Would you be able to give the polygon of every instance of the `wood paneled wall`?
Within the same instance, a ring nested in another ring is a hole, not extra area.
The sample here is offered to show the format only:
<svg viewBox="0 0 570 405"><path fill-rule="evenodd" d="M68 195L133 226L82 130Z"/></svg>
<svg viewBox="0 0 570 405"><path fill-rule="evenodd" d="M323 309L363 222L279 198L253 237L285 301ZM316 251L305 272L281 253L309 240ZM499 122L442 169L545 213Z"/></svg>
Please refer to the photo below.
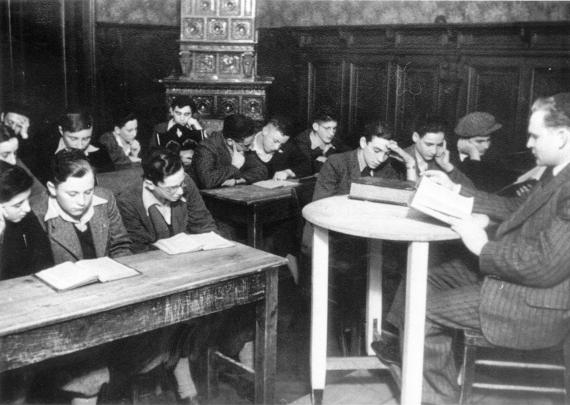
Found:
<svg viewBox="0 0 570 405"><path fill-rule="evenodd" d="M313 28L291 27L260 30L259 66L262 73L277 77L269 91L268 107L271 113L291 113L302 126L309 122L314 108L322 104L332 105L339 115L340 136L355 147L362 127L368 119L381 118L394 126L397 137L403 143L409 143L414 120L420 115L436 114L446 118L452 129L460 117L471 111L486 111L494 114L504 126L496 138L495 150L503 153L525 150L528 113L533 100L538 97L570 90L570 40L568 23L518 23L514 24L453 24L323 27Z"/></svg>

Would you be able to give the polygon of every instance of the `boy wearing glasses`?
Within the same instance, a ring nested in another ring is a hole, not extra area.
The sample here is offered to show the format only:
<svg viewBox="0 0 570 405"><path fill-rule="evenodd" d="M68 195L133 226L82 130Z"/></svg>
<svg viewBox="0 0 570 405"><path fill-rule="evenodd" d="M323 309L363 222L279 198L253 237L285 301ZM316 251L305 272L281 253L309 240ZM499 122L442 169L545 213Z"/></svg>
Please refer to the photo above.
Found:
<svg viewBox="0 0 570 405"><path fill-rule="evenodd" d="M160 239L170 237L182 232L195 233L203 233L217 230L214 220L205 205L195 184L185 172L179 155L164 148L155 148L142 160L143 176L142 181L130 185L117 195L117 202L122 215L125 226L133 242L132 248L133 252L141 252L149 249L153 243Z"/></svg>
<svg viewBox="0 0 570 405"><path fill-rule="evenodd" d="M313 117L311 128L307 129L296 137L295 141L302 154L311 162L312 174L319 172L324 163L330 155L347 151L351 149L335 136L338 124L338 120L334 112L328 107L323 107L316 111Z"/></svg>
<svg viewBox="0 0 570 405"><path fill-rule="evenodd" d="M199 145L196 149L193 161L193 166L199 188L205 189L236 186L235 185L252 183L267 179L267 168L255 156L250 150L254 137L254 121L240 113L228 116L224 120L222 133L213 133Z"/></svg>

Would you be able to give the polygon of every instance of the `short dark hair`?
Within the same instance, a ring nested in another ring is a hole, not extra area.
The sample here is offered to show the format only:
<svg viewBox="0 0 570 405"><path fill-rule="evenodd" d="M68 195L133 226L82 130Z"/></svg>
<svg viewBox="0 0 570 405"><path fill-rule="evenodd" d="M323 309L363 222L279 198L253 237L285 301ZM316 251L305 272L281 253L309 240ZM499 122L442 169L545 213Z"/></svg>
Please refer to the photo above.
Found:
<svg viewBox="0 0 570 405"><path fill-rule="evenodd" d="M30 113L31 115L30 109L28 105L24 103L15 101L10 101L5 104L3 109L2 110L3 114L9 113L13 113L21 115L30 118Z"/></svg>
<svg viewBox="0 0 570 405"><path fill-rule="evenodd" d="M69 132L73 133L92 128L93 126L93 119L91 114L86 108L82 107L74 107L76 108L71 108L65 111L60 118L59 123L63 132Z"/></svg>
<svg viewBox="0 0 570 405"><path fill-rule="evenodd" d="M533 103L531 111L534 112L540 110L546 111L544 118L544 125L551 128L564 127L570 127L570 93L559 93L550 97L539 98Z"/></svg>
<svg viewBox="0 0 570 405"><path fill-rule="evenodd" d="M0 161L0 203L4 203L10 200L16 196L32 188L33 178L21 167L9 164L3 161Z"/></svg>
<svg viewBox="0 0 570 405"><path fill-rule="evenodd" d="M428 115L419 118L416 122L414 132L417 132L420 137L424 137L427 133L434 133L443 132L445 136L446 132L447 134L448 125L446 121L442 118L438 116Z"/></svg>
<svg viewBox="0 0 570 405"><path fill-rule="evenodd" d="M171 140L166 143L165 148L173 152L174 153L178 154L182 151L193 150L195 150L199 143L192 139L185 139L182 143L175 141Z"/></svg>
<svg viewBox="0 0 570 405"><path fill-rule="evenodd" d="M249 137L254 134L255 128L254 121L250 118L242 114L234 114L227 116L224 120L223 128L222 132L224 137L238 142L244 139Z"/></svg>
<svg viewBox="0 0 570 405"><path fill-rule="evenodd" d="M184 95L180 95L182 96L177 96L173 98L169 106L173 109L176 107L182 108L186 106L190 106L192 113L195 113L197 110L196 105L192 99L188 96Z"/></svg>
<svg viewBox="0 0 570 405"><path fill-rule="evenodd" d="M293 132L292 129L292 123L289 118L285 116L278 115L272 117L267 121L266 125L270 124L274 127L284 136L291 137Z"/></svg>
<svg viewBox="0 0 570 405"><path fill-rule="evenodd" d="M179 154L165 148L160 147L154 148L142 159L143 178L149 180L156 185L160 182L164 181L165 178L174 174L181 170L183 166Z"/></svg>
<svg viewBox="0 0 570 405"><path fill-rule="evenodd" d="M121 111L116 113L115 113L113 117L113 126L116 127L121 128L125 126L128 122L135 120L137 120L137 117L133 112L129 111Z"/></svg>
<svg viewBox="0 0 570 405"><path fill-rule="evenodd" d="M332 107L328 106L322 106L315 110L312 119L312 123L320 123L333 121L338 123L338 119L336 113Z"/></svg>
<svg viewBox="0 0 570 405"><path fill-rule="evenodd" d="M56 186L66 181L69 177L80 178L93 171L93 169L83 151L75 149L68 150L64 149L55 154L52 160L52 172L50 180Z"/></svg>
<svg viewBox="0 0 570 405"><path fill-rule="evenodd" d="M365 124L364 129L363 135L368 143L371 141L373 137L378 137L386 139L392 139L393 135L393 132L390 126L380 120L373 120Z"/></svg>
<svg viewBox="0 0 570 405"><path fill-rule="evenodd" d="M9 127L1 123L0 124L0 143L6 142L13 138L17 137L16 136L15 132Z"/></svg>

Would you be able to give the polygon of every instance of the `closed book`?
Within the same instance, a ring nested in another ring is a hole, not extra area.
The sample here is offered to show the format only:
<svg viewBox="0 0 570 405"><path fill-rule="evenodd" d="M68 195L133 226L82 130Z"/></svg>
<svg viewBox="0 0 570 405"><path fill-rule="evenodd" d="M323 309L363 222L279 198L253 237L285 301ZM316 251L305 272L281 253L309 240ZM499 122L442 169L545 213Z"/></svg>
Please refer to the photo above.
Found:
<svg viewBox="0 0 570 405"><path fill-rule="evenodd" d="M352 181L349 194L349 198L407 206L416 188L415 182L402 180L381 178L382 177L362 177Z"/></svg>

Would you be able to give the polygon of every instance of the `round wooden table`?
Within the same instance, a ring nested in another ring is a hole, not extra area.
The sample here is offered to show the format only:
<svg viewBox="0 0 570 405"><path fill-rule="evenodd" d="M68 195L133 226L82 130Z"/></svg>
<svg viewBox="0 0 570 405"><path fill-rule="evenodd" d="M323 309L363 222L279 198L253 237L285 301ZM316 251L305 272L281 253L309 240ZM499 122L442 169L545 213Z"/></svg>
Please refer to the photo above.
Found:
<svg viewBox="0 0 570 405"><path fill-rule="evenodd" d="M460 237L446 225L407 207L350 199L346 195L330 197L313 202L304 207L303 215L314 227L312 254L312 310L311 333L311 378L313 403L321 403L324 393L327 365L327 321L329 254L329 230L351 235L369 238L370 252L368 267L368 283L366 317L366 345L369 356L374 354L370 347L373 337L375 324L379 328L381 324L382 304L381 277L382 251L382 240L409 242L407 260L405 327L403 349L402 391L400 403L408 405L421 404L421 394L428 264L428 252L429 242L458 239Z"/></svg>

